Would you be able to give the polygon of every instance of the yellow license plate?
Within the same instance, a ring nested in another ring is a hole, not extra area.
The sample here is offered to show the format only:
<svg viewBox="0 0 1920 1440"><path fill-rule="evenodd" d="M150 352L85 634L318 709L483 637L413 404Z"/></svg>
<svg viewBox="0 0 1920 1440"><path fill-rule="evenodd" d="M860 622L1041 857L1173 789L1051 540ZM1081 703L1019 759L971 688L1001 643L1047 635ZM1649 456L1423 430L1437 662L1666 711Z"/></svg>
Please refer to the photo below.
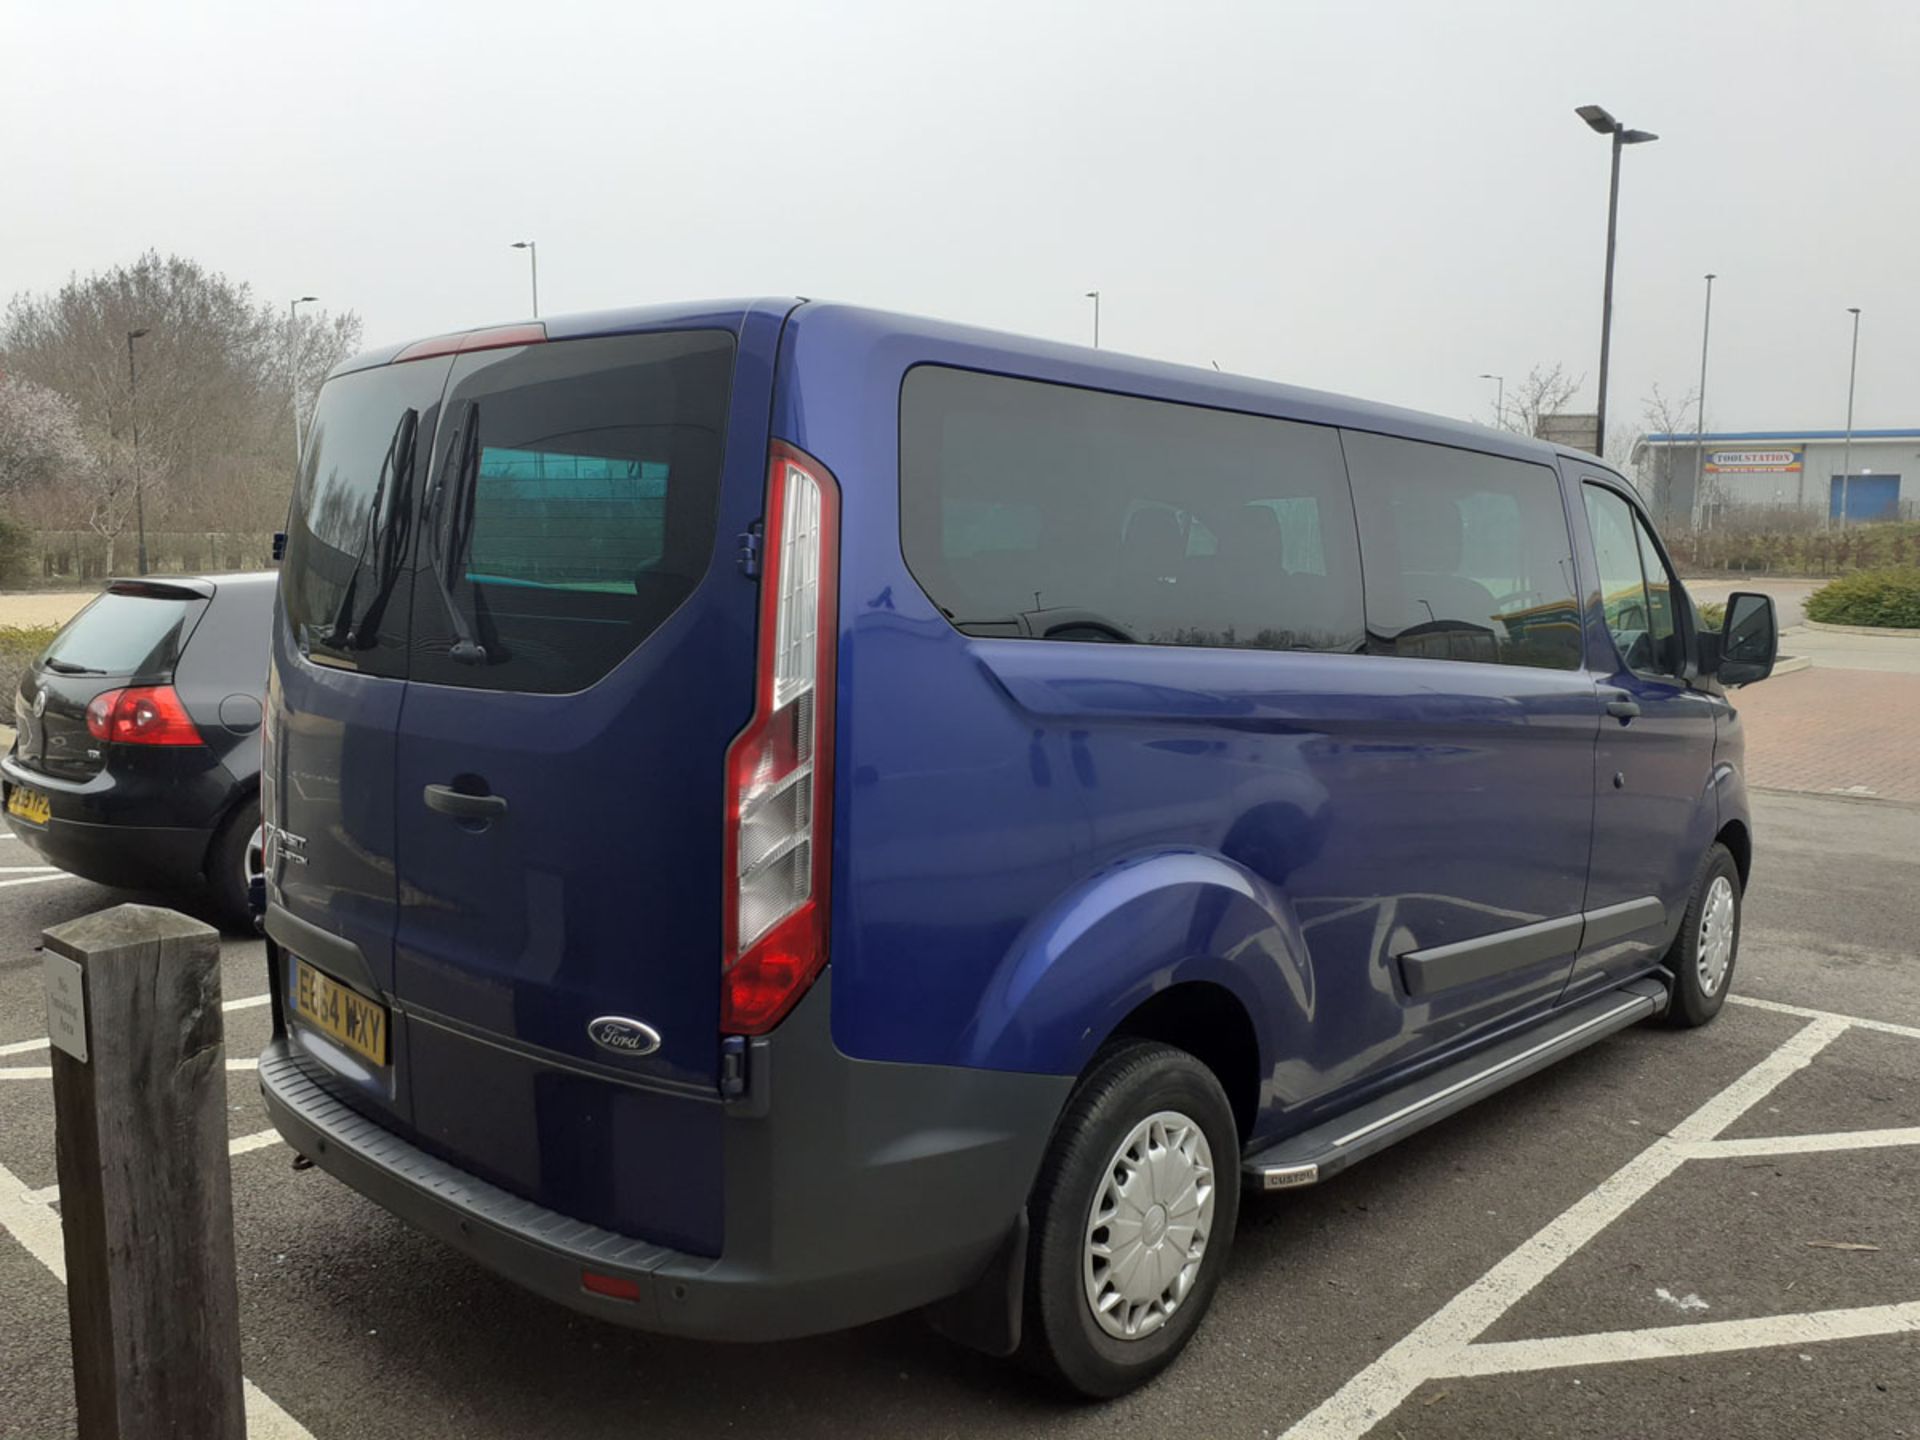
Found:
<svg viewBox="0 0 1920 1440"><path fill-rule="evenodd" d="M50 819L50 799L44 794L28 787L15 785L7 797L7 810L9 814L37 825L46 825Z"/></svg>
<svg viewBox="0 0 1920 1440"><path fill-rule="evenodd" d="M307 1022L378 1065L386 1065L388 1018L386 1008L358 994L302 961L296 962L295 1011Z"/></svg>

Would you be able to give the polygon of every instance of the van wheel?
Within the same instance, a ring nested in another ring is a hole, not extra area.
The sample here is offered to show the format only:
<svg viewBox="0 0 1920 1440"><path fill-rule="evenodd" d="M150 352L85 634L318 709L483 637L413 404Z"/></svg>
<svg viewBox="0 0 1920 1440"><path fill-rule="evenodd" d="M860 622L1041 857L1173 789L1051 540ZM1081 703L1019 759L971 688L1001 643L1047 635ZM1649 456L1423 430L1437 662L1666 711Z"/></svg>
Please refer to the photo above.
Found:
<svg viewBox="0 0 1920 1440"><path fill-rule="evenodd" d="M207 876L209 906L218 925L230 934L252 935L254 928L250 902L251 881L263 870L263 849L262 814L257 796L239 803L222 826L209 849Z"/></svg>
<svg viewBox="0 0 1920 1440"><path fill-rule="evenodd" d="M1213 1297L1234 1237L1240 1189L1237 1132L1230 1106L1217 1078L1191 1054L1158 1042L1126 1041L1101 1053L1079 1083L1061 1119L1034 1191L1022 1354L1042 1374L1085 1398L1112 1398L1143 1384L1171 1362L1191 1338Z"/></svg>
<svg viewBox="0 0 1920 1440"><path fill-rule="evenodd" d="M1731 854L1722 844L1714 843L1705 856L1678 933L1664 961L1674 978L1667 1019L1675 1027L1692 1028L1706 1024L1721 1010L1732 981L1738 948L1742 895L1740 875Z"/></svg>

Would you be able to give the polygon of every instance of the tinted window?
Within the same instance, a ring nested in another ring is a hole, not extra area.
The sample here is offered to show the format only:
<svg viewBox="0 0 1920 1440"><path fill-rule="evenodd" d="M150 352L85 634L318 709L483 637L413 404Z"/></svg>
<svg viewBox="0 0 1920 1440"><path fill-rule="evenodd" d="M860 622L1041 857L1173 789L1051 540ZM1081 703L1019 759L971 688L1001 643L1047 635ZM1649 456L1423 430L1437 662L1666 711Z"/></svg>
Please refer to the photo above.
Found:
<svg viewBox="0 0 1920 1440"><path fill-rule="evenodd" d="M733 358L733 339L717 331L568 341L462 356L454 367L425 507L415 601L414 680L487 688L564 693L590 686L641 643L690 594L711 563ZM448 656L456 634L446 594L486 656L483 664L457 663Z"/></svg>
<svg viewBox="0 0 1920 1440"><path fill-rule="evenodd" d="M176 661L186 618L204 605L202 600L145 597L106 593L93 602L63 628L42 654L41 663L57 672L131 676L160 674L169 671Z"/></svg>
<svg viewBox="0 0 1920 1440"><path fill-rule="evenodd" d="M903 388L901 478L904 549L915 577L958 629L982 635L1270 649L1358 649L1361 637L1357 551L1337 434L1328 428L931 366L911 370Z"/></svg>
<svg viewBox="0 0 1920 1440"><path fill-rule="evenodd" d="M1360 529L1369 653L1574 669L1581 660L1579 610L1575 601L1570 538L1554 469L1466 450L1358 432L1344 432Z"/></svg>
<svg viewBox="0 0 1920 1440"><path fill-rule="evenodd" d="M1581 487L1593 541L1603 614L1620 656L1630 669L1646 673L1677 673L1678 647L1672 606L1675 589L1637 514L1623 497L1604 487L1587 483Z"/></svg>
<svg viewBox="0 0 1920 1440"><path fill-rule="evenodd" d="M1649 616L1656 669L1662 674L1679 675L1681 668L1681 652L1676 615L1676 598L1684 593L1667 568L1644 518L1636 512L1634 518L1642 565L1647 584L1650 606Z"/></svg>
<svg viewBox="0 0 1920 1440"><path fill-rule="evenodd" d="M393 676L405 674L405 595L395 598L399 574L407 563L416 499L415 478L425 467L437 405L452 362L440 358L379 367L331 379L321 391L292 502L287 553L282 570L282 601L296 638L313 660Z"/></svg>

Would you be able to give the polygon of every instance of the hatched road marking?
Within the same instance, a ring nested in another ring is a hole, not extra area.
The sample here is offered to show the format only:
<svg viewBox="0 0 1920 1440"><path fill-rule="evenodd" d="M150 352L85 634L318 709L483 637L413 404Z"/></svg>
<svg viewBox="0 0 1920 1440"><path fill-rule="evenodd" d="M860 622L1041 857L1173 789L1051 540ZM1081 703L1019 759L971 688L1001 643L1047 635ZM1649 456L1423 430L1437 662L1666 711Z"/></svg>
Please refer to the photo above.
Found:
<svg viewBox="0 0 1920 1440"><path fill-rule="evenodd" d="M58 1214L44 1203L34 1203L23 1185L11 1171L0 1165L0 1229L10 1233L37 1260L65 1284L64 1242ZM243 1380L248 1440L313 1440L310 1432L249 1380Z"/></svg>
<svg viewBox="0 0 1920 1440"><path fill-rule="evenodd" d="M1920 1145L1920 1127L1792 1136L1719 1140L1722 1132L1848 1030L1858 1028L1920 1039L1920 1029L1743 997L1729 1000L1808 1021L1777 1048L1530 1238L1285 1432L1281 1440L1359 1440L1430 1380L1504 1375L1550 1369L1893 1334L1920 1333L1920 1302L1600 1334L1475 1344L1479 1336L1598 1234L1688 1161Z"/></svg>

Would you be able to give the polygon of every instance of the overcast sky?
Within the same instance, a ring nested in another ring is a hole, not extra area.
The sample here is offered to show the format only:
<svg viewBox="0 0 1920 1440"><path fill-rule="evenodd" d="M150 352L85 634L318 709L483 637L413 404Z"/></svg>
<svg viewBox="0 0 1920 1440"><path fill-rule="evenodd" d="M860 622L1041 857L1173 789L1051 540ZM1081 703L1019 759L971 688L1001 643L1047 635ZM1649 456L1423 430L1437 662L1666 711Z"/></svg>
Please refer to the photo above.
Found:
<svg viewBox="0 0 1920 1440"><path fill-rule="evenodd" d="M1711 428L1840 427L1845 414L1849 305L1863 306L1857 425L1920 425L1920 5L1904 0L1545 3L1000 3L589 2L149 5L0 0L0 292L44 288L151 248L188 255L277 301L310 292L363 315L369 344L525 315L527 259L510 241L538 239L544 312L759 292L835 297L1074 341L1089 338L1091 288L1103 291L1102 342L1131 351L1484 419L1494 387L1476 376L1559 361L1591 382L1596 369L1609 147L1571 112L1592 101L1662 139L1625 153L1612 389L1614 417L1638 424L1652 383L1677 396L1696 384L1704 272L1717 271L1708 408Z"/></svg>

